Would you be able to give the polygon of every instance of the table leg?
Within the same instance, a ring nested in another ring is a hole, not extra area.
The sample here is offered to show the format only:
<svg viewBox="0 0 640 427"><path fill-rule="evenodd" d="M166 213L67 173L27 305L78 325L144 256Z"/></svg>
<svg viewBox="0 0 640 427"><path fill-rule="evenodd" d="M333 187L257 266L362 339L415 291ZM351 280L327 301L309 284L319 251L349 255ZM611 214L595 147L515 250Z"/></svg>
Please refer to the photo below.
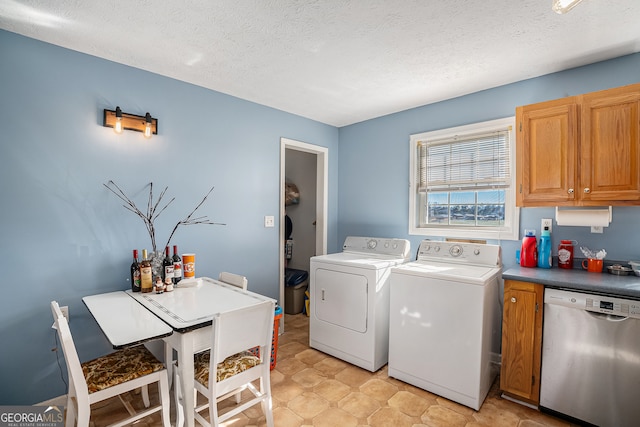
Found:
<svg viewBox="0 0 640 427"><path fill-rule="evenodd" d="M164 343L164 358L168 376L169 388L171 388L173 379L173 348L170 343L165 340Z"/></svg>
<svg viewBox="0 0 640 427"><path fill-rule="evenodd" d="M181 337L178 349L178 366L179 374L182 390L183 405L185 422L185 427L194 427L195 423L194 414L195 403L194 394L194 347L192 334L188 333L179 334Z"/></svg>

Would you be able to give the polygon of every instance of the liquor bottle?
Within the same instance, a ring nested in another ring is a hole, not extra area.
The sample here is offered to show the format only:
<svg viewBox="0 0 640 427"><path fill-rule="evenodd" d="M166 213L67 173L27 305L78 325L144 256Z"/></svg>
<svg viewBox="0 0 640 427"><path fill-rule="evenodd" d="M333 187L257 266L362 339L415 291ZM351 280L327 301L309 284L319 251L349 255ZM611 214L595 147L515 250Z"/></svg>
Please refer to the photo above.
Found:
<svg viewBox="0 0 640 427"><path fill-rule="evenodd" d="M140 264L140 269L141 291L144 293L151 292L153 287L153 282L151 262L148 258L148 254L146 249L143 249L142 253L143 258Z"/></svg>
<svg viewBox="0 0 640 427"><path fill-rule="evenodd" d="M138 259L138 250L134 248L133 253L133 261L130 268L131 278L131 288L133 292L140 292L141 288L140 275L140 267Z"/></svg>
<svg viewBox="0 0 640 427"><path fill-rule="evenodd" d="M174 277L174 269L173 262L172 258L169 253L169 246L166 246L165 251L165 257L163 260L162 281L166 284L167 282L167 278L169 278L169 281L172 281Z"/></svg>
<svg viewBox="0 0 640 427"><path fill-rule="evenodd" d="M173 256L172 258L174 270L174 276L173 283L176 284L181 280L182 280L182 260L178 253L177 249L177 245L173 245Z"/></svg>

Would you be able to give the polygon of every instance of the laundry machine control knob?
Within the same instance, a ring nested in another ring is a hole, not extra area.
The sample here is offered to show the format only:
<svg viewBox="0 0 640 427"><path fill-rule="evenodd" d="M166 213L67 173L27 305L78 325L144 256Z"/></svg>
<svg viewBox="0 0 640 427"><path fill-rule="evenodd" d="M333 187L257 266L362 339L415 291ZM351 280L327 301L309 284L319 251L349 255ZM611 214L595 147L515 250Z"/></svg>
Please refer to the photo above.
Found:
<svg viewBox="0 0 640 427"><path fill-rule="evenodd" d="M377 245L377 241L372 239L368 241L367 246L370 249L375 249Z"/></svg>
<svg viewBox="0 0 640 427"><path fill-rule="evenodd" d="M435 246L434 248L435 252L439 252L441 248L439 247L441 246Z"/></svg>
<svg viewBox="0 0 640 427"><path fill-rule="evenodd" d="M480 250L476 248L474 251L474 255L478 255L480 254Z"/></svg>
<svg viewBox="0 0 640 427"><path fill-rule="evenodd" d="M452 246L451 246L449 251L452 256L455 257L462 255L463 251L462 247L459 245L454 245Z"/></svg>

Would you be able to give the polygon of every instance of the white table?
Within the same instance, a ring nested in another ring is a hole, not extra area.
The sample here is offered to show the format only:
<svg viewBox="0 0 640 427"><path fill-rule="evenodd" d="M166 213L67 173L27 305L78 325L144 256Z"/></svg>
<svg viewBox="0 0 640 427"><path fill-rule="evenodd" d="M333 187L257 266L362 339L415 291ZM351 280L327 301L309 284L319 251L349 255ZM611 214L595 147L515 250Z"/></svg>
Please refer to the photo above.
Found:
<svg viewBox="0 0 640 427"><path fill-rule="evenodd" d="M155 339L164 338L173 334L173 330L169 325L147 310L123 291L118 291L109 293L83 297L83 301L107 338L115 349L120 349L132 346Z"/></svg>
<svg viewBox="0 0 640 427"><path fill-rule="evenodd" d="M165 362L170 375L173 366L171 364L173 349L177 350L183 399L186 426L193 427L195 422L193 412L195 404L193 391L194 385L194 354L210 348L212 343L212 333L211 326L213 317L218 313L254 305L266 300L273 301L273 299L208 278L200 278L189 284L177 286L174 291L161 294L147 293L119 292L139 307L123 314L117 322L119 326L114 326L114 312L116 305L110 309L104 307L98 312L91 312L103 331L112 343L116 341L121 343L130 332L131 326L128 322L138 316L145 317L149 314L169 326L174 332L161 338L165 341ZM97 299L103 306L110 305L114 301L102 297L110 294L102 294L82 299ZM150 335L149 340L159 337Z"/></svg>

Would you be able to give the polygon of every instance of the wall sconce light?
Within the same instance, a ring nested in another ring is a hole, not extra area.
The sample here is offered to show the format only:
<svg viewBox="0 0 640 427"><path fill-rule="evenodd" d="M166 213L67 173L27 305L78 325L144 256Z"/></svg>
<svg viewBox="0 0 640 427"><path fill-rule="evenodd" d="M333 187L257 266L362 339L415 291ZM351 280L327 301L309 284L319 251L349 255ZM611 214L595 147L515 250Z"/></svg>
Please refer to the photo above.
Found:
<svg viewBox="0 0 640 427"><path fill-rule="evenodd" d="M123 129L131 130L141 132L146 138L150 138L153 134L157 134L158 120L152 117L148 112L143 116L135 115L122 112L119 106L114 110L104 109L103 124L104 127L112 127L116 133L121 133Z"/></svg>
<svg viewBox="0 0 640 427"><path fill-rule="evenodd" d="M568 12L583 0L553 0L552 7L553 11L559 14L564 14Z"/></svg>

